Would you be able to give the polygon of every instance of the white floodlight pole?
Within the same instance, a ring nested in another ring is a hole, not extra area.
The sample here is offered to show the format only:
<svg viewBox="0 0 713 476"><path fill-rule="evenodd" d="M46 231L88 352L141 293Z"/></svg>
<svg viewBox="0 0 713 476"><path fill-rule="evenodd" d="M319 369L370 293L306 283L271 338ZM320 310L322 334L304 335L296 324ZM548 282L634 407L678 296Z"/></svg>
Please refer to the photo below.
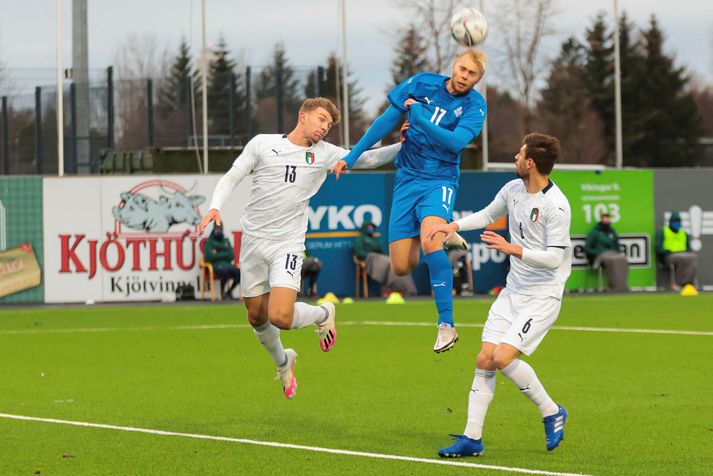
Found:
<svg viewBox="0 0 713 476"><path fill-rule="evenodd" d="M57 142L58 164L58 174L61 178L64 174L64 152L63 97L63 78L62 55L62 39L61 26L62 4L61 0L57 0L56 5L56 74L57 100L57 120Z"/></svg>
<svg viewBox="0 0 713 476"><path fill-rule="evenodd" d="M489 158L488 137L488 121L486 115L483 125L481 133L482 141L482 169L487 171L488 167ZM487 105L487 80L484 75L480 83L482 95ZM480 0L480 7L481 13L485 14L484 9L484 0Z"/></svg>
<svg viewBox="0 0 713 476"><path fill-rule="evenodd" d="M615 114L616 168L620 169L623 168L623 150L622 127L621 81L620 46L619 17L619 4L618 0L614 0L614 12L615 30L614 36L615 56Z"/></svg>
<svg viewBox="0 0 713 476"><path fill-rule="evenodd" d="M350 144L350 135L349 131L350 127L349 116L349 97L348 74L347 46L346 29L346 0L341 0L340 4L341 8L341 20L342 52L342 91L343 105L342 109L343 131L343 145L348 148Z"/></svg>
<svg viewBox="0 0 713 476"><path fill-rule="evenodd" d="M208 174L208 119L207 96L207 79L208 57L208 52L206 46L206 29L205 0L201 0L201 17L202 39L201 72L202 104L202 118L203 122L202 126L203 142L203 170L204 174Z"/></svg>

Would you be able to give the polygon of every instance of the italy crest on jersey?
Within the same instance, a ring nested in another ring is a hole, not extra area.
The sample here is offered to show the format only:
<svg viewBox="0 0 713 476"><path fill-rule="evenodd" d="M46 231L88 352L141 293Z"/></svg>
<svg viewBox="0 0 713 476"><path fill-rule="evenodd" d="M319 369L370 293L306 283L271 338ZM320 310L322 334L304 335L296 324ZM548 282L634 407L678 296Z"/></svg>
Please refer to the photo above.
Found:
<svg viewBox="0 0 713 476"><path fill-rule="evenodd" d="M313 152L307 151L305 155L305 159L306 163L310 165L314 164L315 160L315 155Z"/></svg>
<svg viewBox="0 0 713 476"><path fill-rule="evenodd" d="M533 222L537 222L537 221L539 217L539 210L538 208L534 208L531 210L530 219Z"/></svg>

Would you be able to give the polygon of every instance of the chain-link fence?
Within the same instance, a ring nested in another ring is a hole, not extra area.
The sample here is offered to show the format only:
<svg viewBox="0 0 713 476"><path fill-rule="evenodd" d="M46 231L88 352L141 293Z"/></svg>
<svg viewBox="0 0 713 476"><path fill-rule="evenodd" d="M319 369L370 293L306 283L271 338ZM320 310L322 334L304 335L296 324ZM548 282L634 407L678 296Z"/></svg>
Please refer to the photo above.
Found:
<svg viewBox="0 0 713 476"><path fill-rule="evenodd" d="M110 172L117 162L116 156L128 151L155 156L160 151L183 152L187 157L203 144L203 96L199 77L115 80L112 68L108 68L104 78L87 83L67 82L63 88L64 174L86 174ZM242 71L226 75L223 81L211 80L207 87L208 123L208 143L212 150L238 151L255 133L287 133L294 125L298 108L304 98L324 94L323 68L291 68L287 71L271 68L259 69L248 67ZM58 172L56 87L38 87L33 94L21 94L2 97L0 137L1 171L5 174L54 174ZM138 165L139 170L145 164L142 158Z"/></svg>

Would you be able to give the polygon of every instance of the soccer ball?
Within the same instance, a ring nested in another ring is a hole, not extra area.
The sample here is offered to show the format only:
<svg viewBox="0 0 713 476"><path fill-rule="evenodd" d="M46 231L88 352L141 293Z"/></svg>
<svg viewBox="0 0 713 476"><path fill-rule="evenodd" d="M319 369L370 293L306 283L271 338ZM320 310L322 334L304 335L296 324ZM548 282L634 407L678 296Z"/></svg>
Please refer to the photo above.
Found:
<svg viewBox="0 0 713 476"><path fill-rule="evenodd" d="M452 18L450 22L451 33L456 42L464 46L468 47L477 45L481 43L486 39L488 32L488 25L485 16L480 12L472 8L466 8L457 12Z"/></svg>

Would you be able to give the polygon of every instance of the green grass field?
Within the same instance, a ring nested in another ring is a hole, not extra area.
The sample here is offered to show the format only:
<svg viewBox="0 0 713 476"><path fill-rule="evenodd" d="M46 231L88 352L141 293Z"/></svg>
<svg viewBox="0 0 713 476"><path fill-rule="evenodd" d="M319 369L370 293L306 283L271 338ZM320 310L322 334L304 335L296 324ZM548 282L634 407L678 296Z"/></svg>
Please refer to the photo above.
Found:
<svg viewBox="0 0 713 476"><path fill-rule="evenodd" d="M283 344L298 350L298 395L293 401L285 401L271 361L246 325L245 312L241 305L46 307L0 309L0 474L505 474L505 468L588 474L711 474L713 466L713 295L685 298L673 295L566 297L557 326L596 328L603 330L553 329L530 361L553 398L570 412L564 443L555 452L546 452L541 419L535 407L501 375L484 430L485 455L458 461L487 467L448 466L226 441L134 432L9 418L14 415L383 454L436 460L435 450L449 443L448 433L462 433L481 330L490 299L456 300L456 318L461 339L453 351L436 356L431 349L435 335L433 302L424 300L391 307L377 301L338 306L338 342L329 354L322 353L311 329L282 333ZM681 330L693 333L609 332L602 329ZM377 325L380 320L426 325Z"/></svg>

